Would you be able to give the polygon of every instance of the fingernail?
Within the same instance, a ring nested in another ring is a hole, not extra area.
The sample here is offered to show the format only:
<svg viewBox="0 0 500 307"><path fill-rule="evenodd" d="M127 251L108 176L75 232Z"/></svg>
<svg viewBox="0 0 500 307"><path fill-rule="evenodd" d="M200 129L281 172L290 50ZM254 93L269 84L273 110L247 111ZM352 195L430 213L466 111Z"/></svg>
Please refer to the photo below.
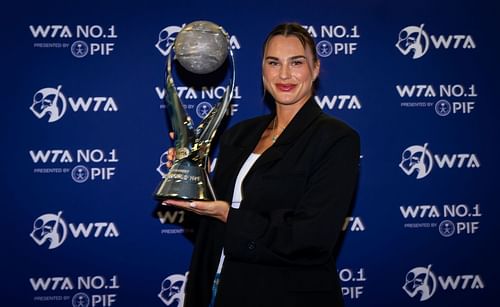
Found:
<svg viewBox="0 0 500 307"><path fill-rule="evenodd" d="M162 202L162 206L163 205L167 206L171 204L167 201L163 201L165 202Z"/></svg>
<svg viewBox="0 0 500 307"><path fill-rule="evenodd" d="M189 205L191 208L196 208L196 204L194 202L190 202Z"/></svg>

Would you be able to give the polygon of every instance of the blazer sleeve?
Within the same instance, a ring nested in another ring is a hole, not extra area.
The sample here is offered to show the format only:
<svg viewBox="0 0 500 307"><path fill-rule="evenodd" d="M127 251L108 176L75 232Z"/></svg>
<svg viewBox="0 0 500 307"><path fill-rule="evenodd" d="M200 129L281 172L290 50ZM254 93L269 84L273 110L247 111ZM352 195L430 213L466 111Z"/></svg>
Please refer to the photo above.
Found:
<svg viewBox="0 0 500 307"><path fill-rule="evenodd" d="M322 154L313 165L303 194L295 207L288 209L278 209L264 213L243 209L230 210L227 221L224 245L226 257L234 260L265 264L280 265L320 265L331 261L334 249L339 237L353 198L357 183L360 151L359 136L353 129L341 137L325 146L322 150Z"/></svg>

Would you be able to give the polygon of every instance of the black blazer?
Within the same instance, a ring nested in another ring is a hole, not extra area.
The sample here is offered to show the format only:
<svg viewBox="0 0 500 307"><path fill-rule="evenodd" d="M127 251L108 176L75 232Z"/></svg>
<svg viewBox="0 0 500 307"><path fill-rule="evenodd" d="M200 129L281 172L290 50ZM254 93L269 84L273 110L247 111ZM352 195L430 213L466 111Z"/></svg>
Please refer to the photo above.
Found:
<svg viewBox="0 0 500 307"><path fill-rule="evenodd" d="M357 180L359 157L359 136L354 130L344 123L323 113L314 101L310 100L301 109L273 145L257 160L244 179L242 186L243 199L239 209L230 209L226 224L212 218L203 217L198 232L186 288L185 307L207 307L211 297L212 283L223 247L226 255L216 298L216 306L242 307L275 306L328 306L333 307L344 306L336 268L334 250L353 197ZM221 139L220 150L213 180L217 197L231 203L234 186L239 170L258 142L262 134L273 118L272 114L244 121L229 129Z"/></svg>

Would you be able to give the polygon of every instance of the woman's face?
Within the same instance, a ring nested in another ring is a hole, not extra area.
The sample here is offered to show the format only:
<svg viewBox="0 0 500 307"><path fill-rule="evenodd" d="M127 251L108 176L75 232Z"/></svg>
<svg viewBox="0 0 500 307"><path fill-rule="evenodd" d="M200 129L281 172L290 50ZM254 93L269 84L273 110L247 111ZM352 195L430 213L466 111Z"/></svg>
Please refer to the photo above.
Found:
<svg viewBox="0 0 500 307"><path fill-rule="evenodd" d="M264 52L263 67L263 80L265 88L274 98L278 104L287 105L291 105L295 104L302 105L307 101L312 94L312 85L319 72L319 62L314 64L312 50L307 47L305 48L297 37L278 35L269 40Z"/></svg>

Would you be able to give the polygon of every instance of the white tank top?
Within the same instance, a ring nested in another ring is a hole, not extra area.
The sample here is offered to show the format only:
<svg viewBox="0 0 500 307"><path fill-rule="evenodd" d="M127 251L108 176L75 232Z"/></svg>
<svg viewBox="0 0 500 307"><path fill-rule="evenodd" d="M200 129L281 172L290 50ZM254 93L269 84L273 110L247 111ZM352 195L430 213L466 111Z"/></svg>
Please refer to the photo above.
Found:
<svg viewBox="0 0 500 307"><path fill-rule="evenodd" d="M242 166L237 177L234 188L232 202L231 207L237 209L240 207L240 204L242 200L241 186L244 179L248 172L255 162L260 156L260 154L252 153L251 153L245 162Z"/></svg>
<svg viewBox="0 0 500 307"><path fill-rule="evenodd" d="M251 153L245 162L242 166L237 177L234 188L232 201L231 208L234 209L238 209L242 200L241 186L244 179L247 174L255 162L260 156L261 154ZM217 274L220 274L223 264L225 256L223 249L220 259L217 271Z"/></svg>

